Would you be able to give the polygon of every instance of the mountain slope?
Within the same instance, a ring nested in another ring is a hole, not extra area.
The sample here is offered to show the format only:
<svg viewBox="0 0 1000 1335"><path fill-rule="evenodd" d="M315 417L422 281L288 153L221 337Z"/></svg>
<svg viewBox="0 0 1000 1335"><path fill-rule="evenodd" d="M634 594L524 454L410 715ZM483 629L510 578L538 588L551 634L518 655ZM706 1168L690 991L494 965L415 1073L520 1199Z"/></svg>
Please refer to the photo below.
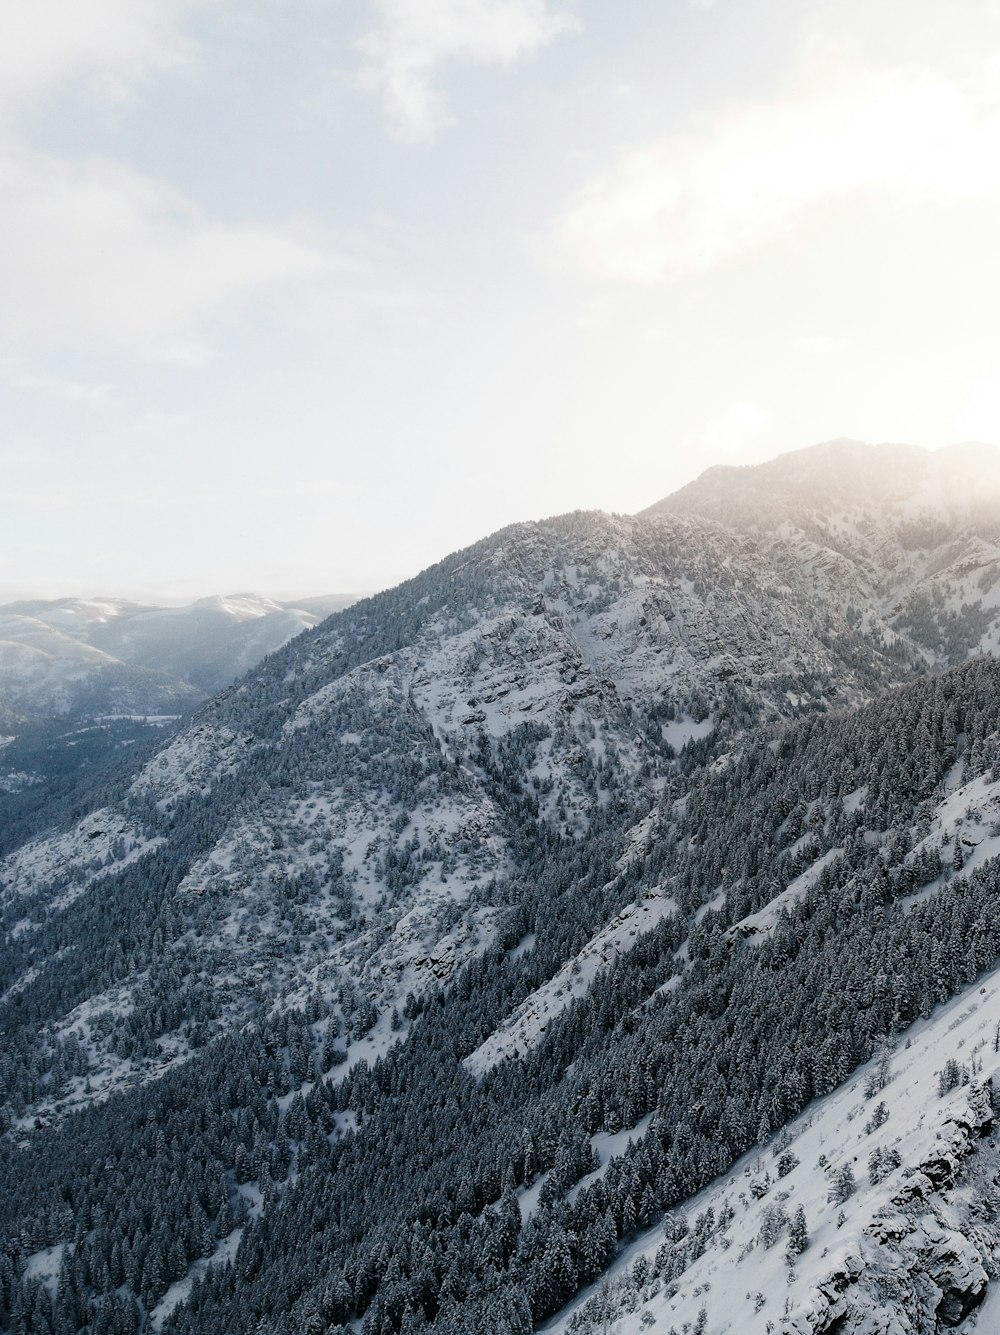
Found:
<svg viewBox="0 0 1000 1335"><path fill-rule="evenodd" d="M168 673L125 663L106 651L53 627L36 617L0 609L0 720L5 728L15 730L27 720L56 716L141 713L145 715L188 712L203 698L200 690Z"/></svg>
<svg viewBox="0 0 1000 1335"><path fill-rule="evenodd" d="M970 442L932 451L908 445L872 445L840 439L789 453L757 466L712 466L691 483L650 508L645 513L697 514L734 527L772 533L783 524L830 523L835 516L872 513L903 523L930 520L956 525L983 523L994 529L1000 494L1000 453L995 446Z"/></svg>
<svg viewBox="0 0 1000 1335"><path fill-rule="evenodd" d="M987 657L932 677L928 668L981 643L973 614L954 623L947 654L926 647L922 623L900 623L898 601L946 589L954 549L990 568L985 521L949 512L913 544L905 498L887 505L859 468L860 517L843 524L827 506L748 526L737 515L658 512L632 518L579 513L507 529L290 641L215 699L122 783L0 861L1 1177L14 1184L0 1235L0 1328L196 1332L527 1332L551 1317L648 1227L842 1081L879 1046L995 965L999 954L1000 667Z"/></svg>
<svg viewBox="0 0 1000 1335"><path fill-rule="evenodd" d="M1000 645L1000 451L989 445L964 444L932 452L914 447L839 441L788 454L756 467L714 467L686 487L652 507L646 514L697 516L758 538L769 561L810 559L835 571L857 625L883 627L919 648L933 667L961 662L972 652L994 652Z"/></svg>
<svg viewBox="0 0 1000 1335"><path fill-rule="evenodd" d="M270 658L262 668L213 702L137 776L125 801L97 818L111 842L98 844L91 814L72 831L33 843L0 864L9 929L17 943L5 974L24 1008L46 993L56 968L67 981L57 942L93 930L76 921L89 905L67 891L67 868L87 879L98 849L102 881L120 880L133 912L134 882L148 864L162 868L162 889L180 909L197 906L198 933L181 932L164 961L180 952L204 983L224 973L228 987L212 991L211 1021L222 1028L245 1020L261 986L273 998L361 988L367 1012L387 1016L413 990L450 972L490 939L498 905L495 879L512 867L526 812L548 839L582 841L610 803L643 817L670 771L673 744L715 722L727 729L833 700L853 701L914 669L879 641L854 632L820 599L789 599L787 572L761 572L756 546L687 520L636 521L577 514L545 525L519 526L445 562L399 590L358 605ZM92 1089L158 1070L164 1044L174 1056L190 1051L181 1034L145 1030L138 1055L124 1062L115 1030L89 1045ZM93 1010L115 1009L150 977L146 958L109 986L95 954L56 1030L62 1035ZM17 970L38 971L22 988ZM38 929L22 917L29 902Z"/></svg>
<svg viewBox="0 0 1000 1335"><path fill-rule="evenodd" d="M930 1330L942 1327L987 1331L995 1328L1000 1299L991 1280L1000 1240L996 1217L1000 1202L1000 1141L998 1137L1000 974L993 972L908 1031L905 1042L886 1048L853 1078L733 1165L731 1170L626 1248L600 1286L586 1292L545 1331L637 1335L650 1329L676 1332L702 1324L706 1332L797 1335L856 1334L880 1329ZM794 1227L800 1208L804 1226Z"/></svg>

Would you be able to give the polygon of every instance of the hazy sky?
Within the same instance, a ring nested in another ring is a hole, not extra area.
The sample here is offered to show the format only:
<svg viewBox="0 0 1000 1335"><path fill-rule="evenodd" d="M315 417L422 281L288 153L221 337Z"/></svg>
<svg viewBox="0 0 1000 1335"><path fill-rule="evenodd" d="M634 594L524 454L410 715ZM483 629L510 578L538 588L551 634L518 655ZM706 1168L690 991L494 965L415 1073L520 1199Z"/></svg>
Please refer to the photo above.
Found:
<svg viewBox="0 0 1000 1335"><path fill-rule="evenodd" d="M508 522L586 506L630 512L651 503L713 462L748 462L839 435L935 446L970 437L1000 441L1000 5L973 0L90 0L0 0L0 596L106 592L178 598L237 588L284 594L380 588Z"/></svg>

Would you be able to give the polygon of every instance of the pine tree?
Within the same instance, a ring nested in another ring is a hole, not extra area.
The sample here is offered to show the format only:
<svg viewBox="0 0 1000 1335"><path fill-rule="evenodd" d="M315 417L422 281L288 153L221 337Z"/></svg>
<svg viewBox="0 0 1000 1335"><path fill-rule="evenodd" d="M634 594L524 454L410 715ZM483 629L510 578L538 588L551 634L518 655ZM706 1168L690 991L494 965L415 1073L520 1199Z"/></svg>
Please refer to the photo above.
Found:
<svg viewBox="0 0 1000 1335"><path fill-rule="evenodd" d="M805 1213L803 1207L799 1205L793 1215L789 1227L787 1249L790 1258L799 1255L806 1249L809 1241Z"/></svg>

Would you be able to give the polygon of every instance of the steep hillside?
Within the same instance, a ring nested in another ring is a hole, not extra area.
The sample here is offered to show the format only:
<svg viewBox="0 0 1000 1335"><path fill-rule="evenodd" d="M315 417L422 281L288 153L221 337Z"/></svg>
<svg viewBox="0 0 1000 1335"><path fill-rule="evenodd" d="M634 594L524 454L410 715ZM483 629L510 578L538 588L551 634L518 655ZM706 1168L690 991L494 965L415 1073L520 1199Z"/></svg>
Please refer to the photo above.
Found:
<svg viewBox="0 0 1000 1335"><path fill-rule="evenodd" d="M51 830L8 846L0 864L0 1179L13 1184L0 1228L0 1329L222 1335L360 1330L365 1335L494 1331L522 1335L552 1318L654 1227L749 1152L764 1155L783 1126L1000 959L1000 666L990 656L929 676L934 654L900 623L888 588L931 588L949 545L904 546L900 518L859 467L855 489L885 515L891 542L855 523L841 550L806 533L806 519L748 526L735 515L658 512L630 518L583 512L504 530L386 593L356 604L280 648L111 784L78 793ZM630 1317L652 1295L614 1290L597 1323ZM980 518L945 519L953 542L985 542Z"/></svg>
<svg viewBox="0 0 1000 1335"><path fill-rule="evenodd" d="M999 954L1000 666L987 660L886 695L874 705L840 716L816 714L746 739L706 767L670 776L646 821L613 797L580 841L533 821L530 801L512 802L515 754L493 751L493 796L510 863L480 904L499 912L491 944L460 970L412 990L389 1023L377 1017L378 989L326 988L321 972L290 1011L259 986L242 1030L214 1038L220 1008L234 996L224 937L249 940L250 924L213 932L219 904L168 888L168 841L142 851L147 832L113 826L105 812L87 830L98 853L65 905L36 916L27 885L7 922L27 951L62 923L6 997L7 1054L2 1075L17 1104L0 1167L10 1191L6 1237L11 1313L30 1305L50 1320L105 1311L92 1286L106 1273L118 1291L105 1319L127 1327L148 1310L165 1331L335 1330L361 1316L366 1330L530 1330L601 1273L619 1248L776 1132L813 1098L831 1092L873 1051L995 964ZM114 1048L124 1063L154 1060L161 1078L114 1093L99 1107L54 1119L55 1101L85 1102L86 1079L105 1080L100 1053ZM283 949L268 956L281 988L295 959L298 915L314 914L323 897L283 894L280 881L270 891ZM125 984L59 1027L38 1020L67 1010L99 969ZM484 1044L549 995L542 1023L484 1060ZM103 919L121 924L105 951L97 927ZM20 873L47 876L40 850ZM172 773L159 800L183 802ZM128 981L137 958L151 961L144 978Z"/></svg>
<svg viewBox="0 0 1000 1335"><path fill-rule="evenodd" d="M58 1041L96 1010L118 1017L100 1039L86 1025L88 1068L76 1085L87 1097L190 1052L190 1037L158 1025L165 1014L187 1013L160 995L178 957L186 962L171 986L185 997L199 976L213 1027L244 1022L261 998L303 1001L308 991L362 993L368 1022L389 1017L411 992L447 975L491 940L528 817L541 837L578 843L604 818L644 817L670 774L677 747L787 713L861 699L914 669L879 639L853 632L802 572L800 598L789 598L786 572L760 572L755 545L689 520L643 521L576 515L506 531L381 597L356 606L267 660L262 670L218 698L141 771L114 809L95 811L70 830L30 843L0 863L5 919L11 938L0 980L38 1020L53 1020ZM73 988L62 942L91 937L109 896L122 895L124 921L134 917L152 880L176 916L154 976L143 951L124 973L100 962L110 943L97 939ZM155 1002L149 1017L133 1000L153 982ZM60 1011L53 1015L46 998L57 975ZM96 881L104 887L99 904L81 892ZM21 1121L38 1113L31 1098Z"/></svg>
<svg viewBox="0 0 1000 1335"><path fill-rule="evenodd" d="M285 606L251 595L203 599L184 608L157 608L114 599L64 600L12 604L0 609L0 857L30 837L124 791L122 772L134 767L210 694L227 684L296 635L352 600L338 596L308 600L308 607Z"/></svg>
<svg viewBox="0 0 1000 1335"><path fill-rule="evenodd" d="M1000 1317L1000 1288L995 1284L1000 1241L1000 1054L1000 976L996 969L882 1050L850 1080L740 1159L722 1176L625 1248L605 1277L544 1329L551 1335L628 1335L700 1329L707 1335L763 1335L777 1330L784 1335L859 1335L879 1329L993 1331Z"/></svg>

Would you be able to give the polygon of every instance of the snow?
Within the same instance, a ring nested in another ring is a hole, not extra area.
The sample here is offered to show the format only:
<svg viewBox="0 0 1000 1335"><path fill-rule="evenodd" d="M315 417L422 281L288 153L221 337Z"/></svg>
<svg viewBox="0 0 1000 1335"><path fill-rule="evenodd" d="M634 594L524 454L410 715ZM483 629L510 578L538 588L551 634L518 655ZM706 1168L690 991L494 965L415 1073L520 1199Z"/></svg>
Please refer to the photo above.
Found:
<svg viewBox="0 0 1000 1335"><path fill-rule="evenodd" d="M579 1193L594 1182L603 1178L611 1161L624 1153L630 1143L638 1142L645 1134L652 1120L652 1113L644 1116L635 1126L616 1133L600 1131L590 1138L591 1147L598 1156L599 1166L577 1182L567 1194L567 1198L571 1203L575 1201Z"/></svg>
<svg viewBox="0 0 1000 1335"><path fill-rule="evenodd" d="M1000 1285L992 1282L987 1289L986 1295L981 1305L963 1324L962 1329L966 1331L977 1331L984 1335L995 1335L1000 1329Z"/></svg>
<svg viewBox="0 0 1000 1335"><path fill-rule="evenodd" d="M23 1278L41 1280L50 1293L54 1294L59 1273L68 1244L60 1243L30 1254L24 1262Z"/></svg>
<svg viewBox="0 0 1000 1335"><path fill-rule="evenodd" d="M716 726L715 720L710 716L703 720L697 721L689 717L674 720L662 725L663 738L678 752L689 742L703 739L711 734Z"/></svg>
<svg viewBox="0 0 1000 1335"><path fill-rule="evenodd" d="M243 1227L237 1227L218 1243L211 1256L206 1258L200 1258L193 1263L185 1276L171 1284L163 1296L149 1314L149 1320L153 1329L158 1331L166 1318L175 1308L189 1296L194 1283L210 1269L233 1261L243 1233Z"/></svg>
<svg viewBox="0 0 1000 1335"><path fill-rule="evenodd" d="M523 1224L532 1217L538 1208L540 1194L547 1175L543 1173L536 1176L531 1183L516 1189L516 1194Z"/></svg>
<svg viewBox="0 0 1000 1335"><path fill-rule="evenodd" d="M929 821L929 833L915 845L909 861L927 849L936 851L946 844L945 857L948 864L939 876L917 890L902 901L907 908L926 899L954 875L956 880L962 879L1000 853L1000 782L992 780L988 774L982 775L960 786L958 772L952 769L952 785L946 788L946 794L934 809ZM953 873L950 864L956 840L962 842L963 866L960 872Z"/></svg>
<svg viewBox="0 0 1000 1335"><path fill-rule="evenodd" d="M162 843L160 838L146 838L129 818L111 808L103 808L89 814L68 832L39 839L26 844L0 862L0 886L5 895L34 896L64 886L67 869L84 867L84 875L74 884L62 889L57 906L68 904L96 880L111 874L132 863Z"/></svg>
<svg viewBox="0 0 1000 1335"><path fill-rule="evenodd" d="M845 815L850 816L852 815L863 806L867 798L867 785L854 790L843 797L843 804Z"/></svg>
<svg viewBox="0 0 1000 1335"><path fill-rule="evenodd" d="M377 1059L385 1055L395 1043L405 1038L406 1030L396 1031L391 1028L391 1013L384 1010L373 1027L363 1038L353 1041L347 1049L347 1055L344 1061L334 1066L324 1079L331 1082L339 1081L356 1066L363 1062L372 1067ZM343 1130L356 1130L356 1123L352 1124L348 1121L343 1124Z"/></svg>
<svg viewBox="0 0 1000 1335"><path fill-rule="evenodd" d="M657 891L652 891L620 913L592 939L547 982L530 994L518 1007L464 1062L466 1069L475 1076L481 1076L505 1059L528 1051L540 1041L547 1027L572 1001L585 995L596 976L637 943L638 938L652 930L666 918L677 912L676 902Z"/></svg>
<svg viewBox="0 0 1000 1335"><path fill-rule="evenodd" d="M176 714L155 713L147 714L121 713L96 715L94 719L94 723L101 723L121 721L142 722L150 725L163 726L181 719L184 715Z"/></svg>
<svg viewBox="0 0 1000 1335"><path fill-rule="evenodd" d="M660 828L661 816L659 809L655 808L629 832L626 848L616 863L617 869L623 872L628 870L633 864L652 844Z"/></svg>
<svg viewBox="0 0 1000 1335"><path fill-rule="evenodd" d="M536 933L529 931L509 952L509 958L512 960L518 960L533 950L536 943Z"/></svg>
<svg viewBox="0 0 1000 1335"><path fill-rule="evenodd" d="M718 912L723 908L726 898L726 891L720 890L712 899L699 906L695 913L694 917L695 923L700 923L708 913L713 911Z"/></svg>
<svg viewBox="0 0 1000 1335"><path fill-rule="evenodd" d="M844 849L837 847L827 851L790 882L786 889L777 895L758 911L748 915L730 928L727 935L757 938L771 931L777 924L782 914L794 906L818 880L822 870L843 855Z"/></svg>
<svg viewBox="0 0 1000 1335"><path fill-rule="evenodd" d="M895 1200L920 1166L951 1150L984 1084L992 1077L1000 1083L1000 1053L993 1050L1000 1019L1000 968L897 1037L886 1085L866 1099L865 1085L879 1070L876 1058L833 1093L814 1102L767 1145L751 1152L682 1207L689 1224L711 1207L717 1219L726 1206L736 1211L731 1223L712 1237L707 1250L678 1277L675 1293L656 1284L637 1295L624 1280L640 1254L651 1263L665 1236L659 1225L625 1247L609 1273L615 1315L606 1324L593 1326L612 1335L642 1335L647 1312L659 1331L682 1330L685 1322L696 1323L701 1306L708 1310L707 1335L765 1335L780 1325L781 1331L812 1331L796 1314L817 1310L817 1294L849 1257L860 1257L868 1280L886 1260L885 1228L901 1211ZM962 1233L976 1193L960 1183L949 1195L929 1196L908 1245L936 1236L946 1222L959 1262L973 1268L975 1248ZM759 1239L765 1206L782 1203L789 1214L803 1206L810 1241L789 1278L783 1237L769 1249ZM937 1076L950 1058L978 1066L971 1083L939 1096ZM898 1151L902 1164L876 1185L868 1181L867 1160L874 1149ZM573 1318L599 1290L591 1285L543 1329L553 1335L569 1335ZM858 1188L842 1205L827 1200L833 1171L850 1163ZM994 1332L1000 1307L1000 1286L991 1284L987 1306L963 1328ZM777 1176L777 1152L787 1147L799 1162L784 1176ZM979 1153L998 1156L994 1141L980 1141L977 1134L971 1138ZM770 1175L770 1185L758 1201L749 1187ZM874 1128L872 1114L883 1100L889 1116ZM990 1157L983 1170L996 1175L998 1163ZM765 1297L758 1311L752 1295Z"/></svg>
<svg viewBox="0 0 1000 1335"><path fill-rule="evenodd" d="M253 739L247 735L239 735L229 728L215 726L208 723L200 723L185 730L147 763L131 786L130 792L137 795L152 791L160 808L167 810L181 797L195 788L206 789L222 775L235 769L243 752L252 745Z"/></svg>

